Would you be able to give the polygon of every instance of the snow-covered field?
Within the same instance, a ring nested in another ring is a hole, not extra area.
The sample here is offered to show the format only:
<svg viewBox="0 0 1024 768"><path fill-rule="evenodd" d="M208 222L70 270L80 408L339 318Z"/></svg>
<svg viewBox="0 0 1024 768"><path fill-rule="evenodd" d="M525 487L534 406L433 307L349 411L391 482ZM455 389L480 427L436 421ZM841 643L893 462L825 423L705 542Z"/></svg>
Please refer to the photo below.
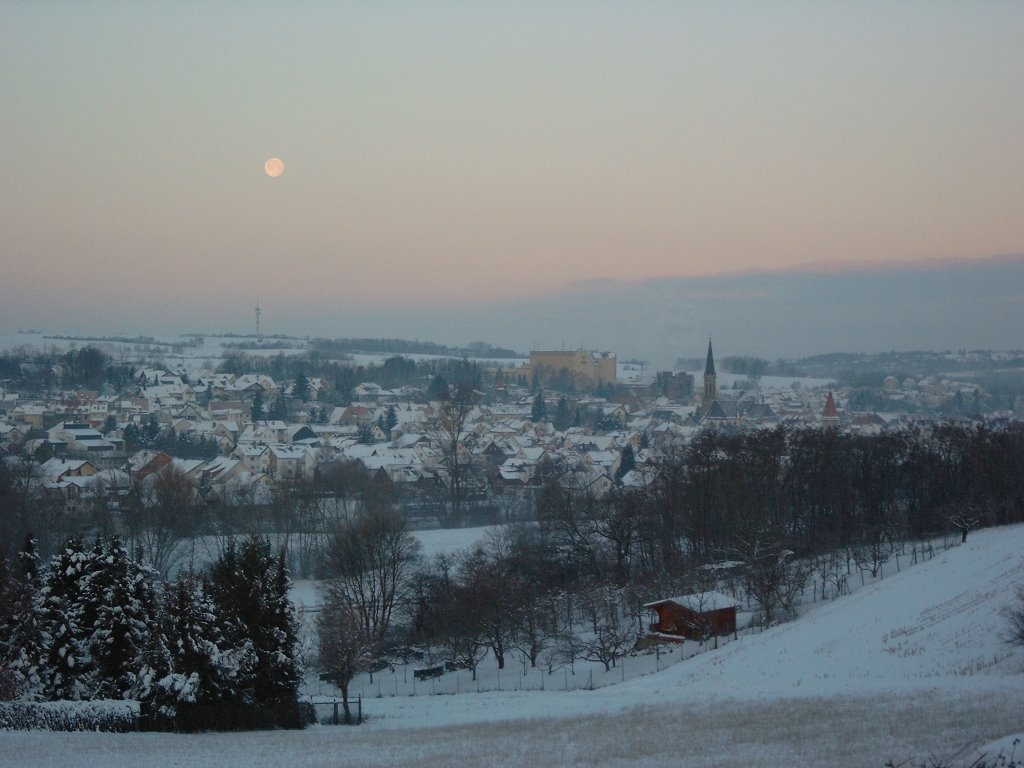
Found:
<svg viewBox="0 0 1024 768"><path fill-rule="evenodd" d="M217 766L493 766L497 765L564 766L877 766L915 756L949 758L963 749L958 764L970 763L972 749L1024 732L1024 650L1005 646L1000 611L1024 580L1024 525L976 532L967 543L861 589L853 595L818 605L798 621L754 634L647 675L591 691L511 691L369 698L363 704L369 722L358 728L319 726L304 731L205 735L4 733L0 738L0 765L69 767L206 765Z"/></svg>
<svg viewBox="0 0 1024 768"><path fill-rule="evenodd" d="M231 346L240 343L250 344L257 341L257 337L207 335L200 346L185 346L190 339L184 336L153 337L156 343L147 347L145 359L152 364L160 363L175 370L182 367L193 374L215 370L228 352L235 351L251 356L299 355L308 352L309 348L304 341L296 339L279 340L267 337L263 341L263 346L234 350ZM26 348L40 351L54 349L60 353L88 346L96 346L116 360L124 359L135 362L141 359L145 346L132 341L86 340L47 336L41 333L17 333L13 334L0 334L0 351ZM512 368L522 366L527 358L475 358L476 363L486 366ZM380 365L394 354L389 353L361 354L350 354L353 365ZM451 356L444 356L414 353L400 355L418 361L447 359ZM289 346L277 347L278 342Z"/></svg>

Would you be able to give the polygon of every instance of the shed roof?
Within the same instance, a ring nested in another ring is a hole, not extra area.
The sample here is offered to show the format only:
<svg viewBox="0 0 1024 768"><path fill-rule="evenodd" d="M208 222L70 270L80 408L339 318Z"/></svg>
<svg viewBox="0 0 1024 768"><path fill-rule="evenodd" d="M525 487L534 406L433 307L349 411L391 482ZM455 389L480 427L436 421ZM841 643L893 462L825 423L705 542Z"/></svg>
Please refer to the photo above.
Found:
<svg viewBox="0 0 1024 768"><path fill-rule="evenodd" d="M702 592L668 598L645 604L645 608L654 608L669 603L673 603L698 613L720 610L740 606L740 601L733 597L717 591Z"/></svg>

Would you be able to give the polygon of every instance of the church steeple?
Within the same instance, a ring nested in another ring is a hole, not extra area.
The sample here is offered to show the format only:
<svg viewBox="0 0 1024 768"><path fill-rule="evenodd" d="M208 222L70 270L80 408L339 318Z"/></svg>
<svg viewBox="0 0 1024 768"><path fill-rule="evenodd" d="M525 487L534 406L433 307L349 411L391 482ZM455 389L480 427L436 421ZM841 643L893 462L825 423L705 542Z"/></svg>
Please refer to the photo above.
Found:
<svg viewBox="0 0 1024 768"><path fill-rule="evenodd" d="M709 409L711 405L717 398L717 378L715 369L711 339L709 338L707 356L704 377L704 390L702 400L702 404L705 410Z"/></svg>
<svg viewBox="0 0 1024 768"><path fill-rule="evenodd" d="M832 391L828 391L825 405L823 411L822 418L822 422L827 425L832 426L838 425L839 418Z"/></svg>

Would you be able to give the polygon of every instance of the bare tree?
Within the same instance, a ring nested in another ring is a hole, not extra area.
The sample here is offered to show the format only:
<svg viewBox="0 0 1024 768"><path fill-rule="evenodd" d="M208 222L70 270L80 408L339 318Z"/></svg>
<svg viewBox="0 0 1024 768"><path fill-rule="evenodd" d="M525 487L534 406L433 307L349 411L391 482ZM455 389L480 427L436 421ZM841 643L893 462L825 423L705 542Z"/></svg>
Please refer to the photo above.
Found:
<svg viewBox="0 0 1024 768"><path fill-rule="evenodd" d="M483 616L483 596L468 586L460 584L452 584L444 602L438 608L438 626L445 651L452 662L459 667L470 670L474 681L477 677L477 667L486 655L489 644L488 626Z"/></svg>
<svg viewBox="0 0 1024 768"><path fill-rule="evenodd" d="M883 564L888 561L892 550L881 537L874 537L852 549L854 561L862 573L869 572L873 578L877 578L882 571Z"/></svg>
<svg viewBox="0 0 1024 768"><path fill-rule="evenodd" d="M131 549L140 549L148 563L165 576L186 555L181 546L182 539L195 540L203 514L197 489L181 472L169 465L158 473L133 482L122 508L123 521Z"/></svg>
<svg viewBox="0 0 1024 768"><path fill-rule="evenodd" d="M437 444L442 456L442 463L446 471L450 509L450 521L457 526L462 523L462 508L464 500L465 482L470 466L470 462L463 443L465 426L469 415L477 402L477 393L467 384L458 384L450 389L447 396L439 402L436 424L432 436Z"/></svg>
<svg viewBox="0 0 1024 768"><path fill-rule="evenodd" d="M783 546L765 530L749 539L739 538L738 554L743 563L744 585L748 596L754 598L759 604L766 624L770 624L779 617L779 610L784 618L791 618L796 614L797 597L804 589L814 570L814 564L810 561L796 558L793 551Z"/></svg>
<svg viewBox="0 0 1024 768"><path fill-rule="evenodd" d="M634 552L639 539L639 530L642 496L638 494L619 492L597 505L597 515L594 521L594 532L604 543L613 558L616 584L623 586L630 580Z"/></svg>
<svg viewBox="0 0 1024 768"><path fill-rule="evenodd" d="M576 654L578 658L602 663L607 672L635 643L637 636L629 622L622 621L619 616L619 597L617 591L612 588L604 586L596 586L588 589L579 596L578 607L583 619L583 624L576 636Z"/></svg>
<svg viewBox="0 0 1024 768"><path fill-rule="evenodd" d="M601 539L595 529L595 518L598 502L590 493L564 488L558 482L550 481L542 488L537 506L537 513L542 533L546 534L568 557L579 570L585 572L596 581L602 581L604 574Z"/></svg>
<svg viewBox="0 0 1024 768"><path fill-rule="evenodd" d="M523 607L523 586L517 578L514 569L514 558L511 547L512 541L508 534L490 533L481 544L463 554L459 561L458 571L465 597L475 606L476 618L480 624L485 638L497 661L499 669L504 669L506 651L514 645Z"/></svg>
<svg viewBox="0 0 1024 768"><path fill-rule="evenodd" d="M357 610L352 606L338 600L341 595L337 592L326 591L323 595L323 606L316 622L319 636L319 666L323 674L341 690L344 713L345 724L352 722L349 704L349 686L355 675L368 670L379 652L380 644L367 630Z"/></svg>
<svg viewBox="0 0 1024 768"><path fill-rule="evenodd" d="M776 591L776 599L784 615L788 618L795 617L797 610L797 597L802 594L813 571L813 563L807 560L795 558L790 551L785 557L781 576Z"/></svg>
<svg viewBox="0 0 1024 768"><path fill-rule="evenodd" d="M961 531L961 543L966 543L967 537L970 530L978 526L982 522L979 517L966 514L960 514L954 515L949 519L955 527Z"/></svg>
<svg viewBox="0 0 1024 768"><path fill-rule="evenodd" d="M1016 593L1016 601L1004 607L1002 614L1007 623L1007 627L1005 637L1006 641L1011 644L1024 646L1024 586L1018 586Z"/></svg>
<svg viewBox="0 0 1024 768"><path fill-rule="evenodd" d="M821 590L822 600L826 599L828 586L832 585L834 589L834 597L841 595L847 590L847 577L843 570L841 561L838 554L834 552L829 552L819 556L814 563L817 573L821 580Z"/></svg>
<svg viewBox="0 0 1024 768"><path fill-rule="evenodd" d="M409 531L405 518L389 507L362 511L336 525L325 553L326 577L323 590L332 603L350 606L356 613L365 631L376 641L383 641L396 610L410 597L422 546Z"/></svg>

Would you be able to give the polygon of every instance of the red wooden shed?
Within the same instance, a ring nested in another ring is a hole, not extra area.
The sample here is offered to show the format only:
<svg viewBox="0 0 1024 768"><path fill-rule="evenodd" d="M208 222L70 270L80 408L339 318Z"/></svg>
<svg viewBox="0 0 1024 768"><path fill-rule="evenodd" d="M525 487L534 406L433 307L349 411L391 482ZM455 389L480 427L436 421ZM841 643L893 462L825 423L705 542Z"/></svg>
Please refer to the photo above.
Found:
<svg viewBox="0 0 1024 768"><path fill-rule="evenodd" d="M657 613L657 621L650 625L650 639L673 642L680 642L685 639L701 640L718 635L735 634L737 629L737 612L739 601L720 592L710 591L674 597L648 603L644 607Z"/></svg>

